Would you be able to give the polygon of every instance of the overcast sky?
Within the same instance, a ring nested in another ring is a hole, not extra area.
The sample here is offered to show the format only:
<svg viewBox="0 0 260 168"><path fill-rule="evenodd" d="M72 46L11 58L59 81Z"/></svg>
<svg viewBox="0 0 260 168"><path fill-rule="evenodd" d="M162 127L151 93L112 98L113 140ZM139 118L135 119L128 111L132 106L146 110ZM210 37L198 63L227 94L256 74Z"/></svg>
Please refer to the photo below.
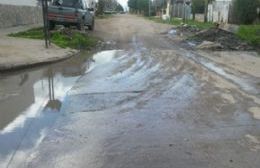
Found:
<svg viewBox="0 0 260 168"><path fill-rule="evenodd" d="M129 0L116 0L125 8L127 8L127 1Z"/></svg>

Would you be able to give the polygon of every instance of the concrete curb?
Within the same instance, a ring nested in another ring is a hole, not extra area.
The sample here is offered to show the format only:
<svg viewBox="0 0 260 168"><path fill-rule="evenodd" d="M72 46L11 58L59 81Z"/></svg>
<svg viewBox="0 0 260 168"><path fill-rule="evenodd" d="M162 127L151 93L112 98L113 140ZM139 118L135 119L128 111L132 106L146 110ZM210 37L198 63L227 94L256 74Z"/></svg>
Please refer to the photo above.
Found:
<svg viewBox="0 0 260 168"><path fill-rule="evenodd" d="M41 65L49 64L59 62L70 58L79 54L81 52L78 50L70 50L71 53L66 55L63 57L53 57L45 60L37 61L31 61L30 63L26 62L14 63L15 64L1 65L0 63L0 72L4 72L11 71L19 70L33 67Z"/></svg>
<svg viewBox="0 0 260 168"><path fill-rule="evenodd" d="M35 24L33 25L28 25L8 28L4 29L0 29L0 72L11 71L33 67L39 65L58 62L69 58L75 55L79 54L80 50L71 49L67 48L63 49L59 47L54 44L51 45L49 49L44 49L44 40L29 39L23 38L9 37L8 34L13 33L19 32L27 30L31 28L39 27L39 24Z"/></svg>

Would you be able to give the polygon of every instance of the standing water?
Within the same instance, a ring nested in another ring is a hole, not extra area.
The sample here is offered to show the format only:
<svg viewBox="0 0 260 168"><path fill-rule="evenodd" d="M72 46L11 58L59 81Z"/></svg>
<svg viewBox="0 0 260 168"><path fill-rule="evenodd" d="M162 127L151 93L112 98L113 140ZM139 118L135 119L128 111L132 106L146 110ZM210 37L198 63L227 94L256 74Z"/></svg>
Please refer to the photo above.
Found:
<svg viewBox="0 0 260 168"><path fill-rule="evenodd" d="M11 162L14 155L23 156L25 151L27 152L36 148L44 137L48 128L50 128L56 119L60 114L60 110L67 91L69 91L80 76L88 70L92 60L89 56L77 56L62 62L28 70L23 70L16 72L0 74L0 167L8 167L8 164Z"/></svg>

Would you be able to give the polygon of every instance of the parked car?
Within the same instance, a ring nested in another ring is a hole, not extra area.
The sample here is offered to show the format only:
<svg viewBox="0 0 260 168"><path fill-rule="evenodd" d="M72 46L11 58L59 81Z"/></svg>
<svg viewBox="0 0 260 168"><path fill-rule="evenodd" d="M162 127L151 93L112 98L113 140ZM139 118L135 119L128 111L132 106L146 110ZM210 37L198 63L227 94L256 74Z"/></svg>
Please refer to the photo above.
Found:
<svg viewBox="0 0 260 168"><path fill-rule="evenodd" d="M55 0L49 5L48 12L48 21L49 29L51 30L55 28L55 25L63 25L66 27L72 26L76 26L78 30L84 30L86 25L90 31L94 29L95 22L94 15L94 9L88 8L88 5L85 0Z"/></svg>

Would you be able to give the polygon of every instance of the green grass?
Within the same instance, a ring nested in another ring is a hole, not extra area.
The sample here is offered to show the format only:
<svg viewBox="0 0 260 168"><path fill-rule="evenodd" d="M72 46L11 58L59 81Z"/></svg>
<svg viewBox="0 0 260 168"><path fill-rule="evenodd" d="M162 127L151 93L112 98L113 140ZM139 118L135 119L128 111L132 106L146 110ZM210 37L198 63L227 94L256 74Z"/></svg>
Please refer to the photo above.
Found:
<svg viewBox="0 0 260 168"><path fill-rule="evenodd" d="M256 46L260 47L260 26L259 24L257 25L242 25L240 26L238 31L237 34L241 39L246 41L255 46Z"/></svg>
<svg viewBox="0 0 260 168"><path fill-rule="evenodd" d="M101 15L97 15L96 18L99 19L108 19L113 17L115 15L112 13L105 13Z"/></svg>
<svg viewBox="0 0 260 168"><path fill-rule="evenodd" d="M99 14L95 17L98 19L106 19L114 17L114 14L118 13L115 11L106 11L102 14Z"/></svg>
<svg viewBox="0 0 260 168"><path fill-rule="evenodd" d="M37 28L33 28L29 30L21 32L16 33L12 33L7 36L14 37L20 37L34 39L43 39L44 37L44 35L41 27Z"/></svg>
<svg viewBox="0 0 260 168"><path fill-rule="evenodd" d="M106 19L111 18L115 15L111 14L102 14L104 15L99 15L95 17L98 19Z"/></svg>
<svg viewBox="0 0 260 168"><path fill-rule="evenodd" d="M58 46L62 48L66 48L67 47L77 49L90 49L96 46L98 39L90 36L87 36L78 32L72 33L74 34L70 37L61 33L62 32L54 32L51 37L51 41Z"/></svg>
<svg viewBox="0 0 260 168"><path fill-rule="evenodd" d="M74 32L72 31L71 35L68 35L64 33L56 31L56 32L51 33L51 42L58 46L62 48L67 48L67 47L75 49L90 49L96 46L98 39L95 37L89 36L85 34L83 34L79 32ZM24 38L35 39L44 39L44 37L43 28L35 28L22 32L21 32L9 34L9 36L14 37Z"/></svg>
<svg viewBox="0 0 260 168"><path fill-rule="evenodd" d="M203 23L205 22L200 22L192 20L188 20L187 23L189 25L195 25L196 26L200 29L207 29L215 27L215 24L211 22Z"/></svg>
<svg viewBox="0 0 260 168"><path fill-rule="evenodd" d="M159 23L169 24L177 26L181 25L183 23L182 19L177 18L173 18L169 20L163 20L160 18L152 17L148 17L149 20L152 20ZM188 20L184 23L189 25L191 26L195 26L199 28L200 29L208 29L214 27L214 24L210 22L207 23L195 21L193 20Z"/></svg>
<svg viewBox="0 0 260 168"><path fill-rule="evenodd" d="M170 24L174 25L178 25L182 23L182 21L178 19L164 20L160 19L162 18L154 17L148 17L148 19L154 21L158 23Z"/></svg>

